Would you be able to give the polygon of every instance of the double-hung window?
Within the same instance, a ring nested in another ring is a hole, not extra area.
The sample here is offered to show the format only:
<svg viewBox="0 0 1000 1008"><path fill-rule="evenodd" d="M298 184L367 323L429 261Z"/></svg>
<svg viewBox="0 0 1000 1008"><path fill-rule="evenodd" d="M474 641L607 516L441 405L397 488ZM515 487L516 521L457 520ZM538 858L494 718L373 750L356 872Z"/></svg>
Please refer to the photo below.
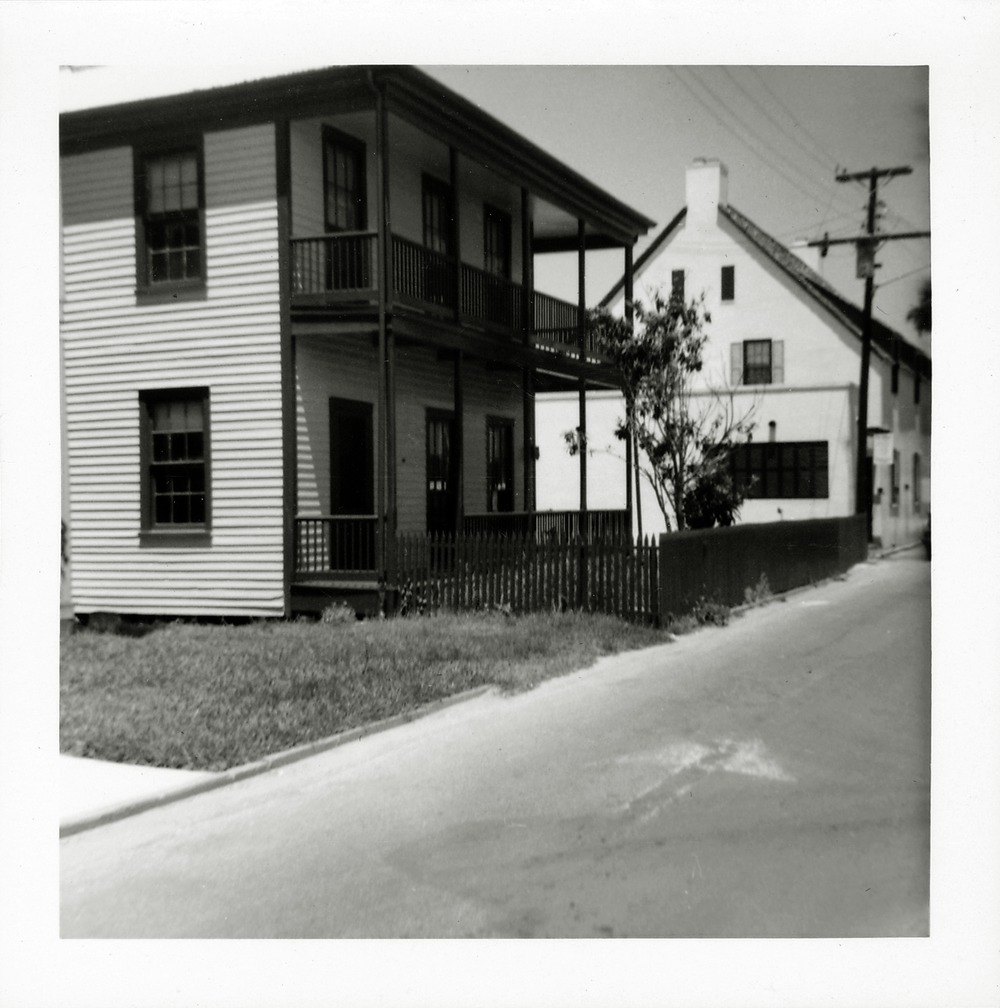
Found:
<svg viewBox="0 0 1000 1008"><path fill-rule="evenodd" d="M136 159L136 182L138 227L138 288L149 291L162 290L175 286L196 286L204 283L205 274L202 159L200 145L138 155Z"/></svg>
<svg viewBox="0 0 1000 1008"><path fill-rule="evenodd" d="M491 417L487 419L487 442L486 451L487 473L487 512L510 512L514 510L514 455L513 446L514 424L511 419Z"/></svg>
<svg viewBox="0 0 1000 1008"><path fill-rule="evenodd" d="M367 206L365 159L364 143L327 126L324 130L324 176L325 226L327 231L360 231L366 228Z"/></svg>
<svg viewBox="0 0 1000 1008"><path fill-rule="evenodd" d="M484 209L484 269L487 273L507 279L511 278L511 217L506 213L488 205Z"/></svg>
<svg viewBox="0 0 1000 1008"><path fill-rule="evenodd" d="M428 175L423 176L423 243L425 247L436 253L449 256L453 254L454 247L453 234L453 217L452 194L450 186Z"/></svg>
<svg viewBox="0 0 1000 1008"><path fill-rule="evenodd" d="M756 339L731 344L731 384L738 385L778 384L784 381L784 340Z"/></svg>
<svg viewBox="0 0 1000 1008"><path fill-rule="evenodd" d="M210 525L209 471L209 391L205 388L148 391L140 393L142 490L142 525L145 533L208 532Z"/></svg>
<svg viewBox="0 0 1000 1008"><path fill-rule="evenodd" d="M671 271L671 296L683 302L685 295L685 271L681 269Z"/></svg>

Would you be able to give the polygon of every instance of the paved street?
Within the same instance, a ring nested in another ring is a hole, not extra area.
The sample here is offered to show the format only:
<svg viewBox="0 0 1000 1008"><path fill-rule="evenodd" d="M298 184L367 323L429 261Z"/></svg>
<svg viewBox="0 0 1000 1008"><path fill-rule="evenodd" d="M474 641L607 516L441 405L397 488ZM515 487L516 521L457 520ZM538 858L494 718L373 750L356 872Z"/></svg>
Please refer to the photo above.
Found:
<svg viewBox="0 0 1000 1008"><path fill-rule="evenodd" d="M849 577L749 612L723 629L708 629L654 649L605 660L600 665L512 698L489 695L277 771L62 840L62 937L839 937L925 935L928 929L930 694L930 566L916 550L855 569Z"/></svg>

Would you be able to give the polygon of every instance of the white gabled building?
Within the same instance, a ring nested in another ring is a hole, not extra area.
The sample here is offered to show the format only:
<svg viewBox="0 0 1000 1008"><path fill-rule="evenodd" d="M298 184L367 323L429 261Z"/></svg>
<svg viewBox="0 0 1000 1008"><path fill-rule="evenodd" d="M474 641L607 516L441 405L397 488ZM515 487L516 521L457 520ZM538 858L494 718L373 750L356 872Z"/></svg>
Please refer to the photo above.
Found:
<svg viewBox="0 0 1000 1008"><path fill-rule="evenodd" d="M687 299L704 293L710 317L703 383L716 390L732 389L738 413L753 408L756 426L749 444L741 446L734 458L736 473L754 477L754 489L740 511L740 522L762 522L850 515L855 509L856 425L860 367L862 310L838 293L806 260L818 263L818 249L787 249L728 203L726 167L720 161L699 159L687 169L686 204L634 263L634 296L647 303L649 292L682 288ZM874 320L868 416L872 481L871 536L888 546L914 541L929 511L931 370L929 357L893 330ZM611 393L590 405L587 436L592 448L591 471L599 474L590 498L593 507L608 506L617 500L617 487L608 499L601 496L602 466L618 485L621 463L608 460L614 423L621 414L620 397ZM560 433L575 426L572 398L555 396L538 408L539 439L543 457L560 456ZM539 482L539 506L572 507L569 468L563 478L551 464ZM651 495L642 496L645 531L662 530L662 521ZM624 277L603 301L617 315L623 310Z"/></svg>

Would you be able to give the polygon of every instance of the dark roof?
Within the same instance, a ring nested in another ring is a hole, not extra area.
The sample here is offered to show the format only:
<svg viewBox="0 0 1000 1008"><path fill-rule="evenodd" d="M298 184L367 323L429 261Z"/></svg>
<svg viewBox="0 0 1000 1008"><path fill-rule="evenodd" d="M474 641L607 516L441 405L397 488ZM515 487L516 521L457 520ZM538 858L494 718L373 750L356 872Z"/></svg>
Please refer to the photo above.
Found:
<svg viewBox="0 0 1000 1008"><path fill-rule="evenodd" d="M213 129L275 120L290 116L320 115L332 107L361 109L373 107L376 88L385 94L389 108L462 150L572 214L587 221L597 236L595 247L600 247L600 237L613 244L630 244L656 224L463 97L412 66L379 65L330 67L188 92L63 113L60 117L60 145L63 154L160 137L171 131L200 128Z"/></svg>
<svg viewBox="0 0 1000 1008"><path fill-rule="evenodd" d="M863 310L834 289L823 277L813 270L794 253L760 228L732 206L720 205L720 213L754 245L779 267L808 294L834 315L860 339L862 333ZM872 318L872 342L892 358L897 354L900 362L927 379L931 378L931 360L925 353L908 341L897 331ZM684 207L655 238L633 266L637 275L645 265L660 249L685 218L687 212ZM624 289L624 276L607 294L600 304L607 305Z"/></svg>

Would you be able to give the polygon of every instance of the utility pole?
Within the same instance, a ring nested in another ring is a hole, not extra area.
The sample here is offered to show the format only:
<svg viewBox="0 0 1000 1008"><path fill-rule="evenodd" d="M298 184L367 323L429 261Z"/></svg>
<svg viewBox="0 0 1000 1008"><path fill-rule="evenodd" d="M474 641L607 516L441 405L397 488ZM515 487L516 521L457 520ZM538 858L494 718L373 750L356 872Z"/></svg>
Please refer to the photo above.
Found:
<svg viewBox="0 0 1000 1008"><path fill-rule="evenodd" d="M824 256L829 245L850 243L856 245L858 254L858 276L865 278L865 288L862 330L862 352L860 373L857 427L856 484L855 514L867 513L869 502L867 491L867 441L869 373L871 353L872 311L875 286L874 275L878 266L875 262L876 248L883 242L896 239L929 237L931 232L909 232L890 235L876 233L876 220L879 180L910 174L912 170L908 165L883 169L874 167L867 171L851 173L843 172L835 176L837 182L868 181L868 198L865 234L856 237L831 239L826 234L822 240L808 242L808 246L821 246Z"/></svg>

